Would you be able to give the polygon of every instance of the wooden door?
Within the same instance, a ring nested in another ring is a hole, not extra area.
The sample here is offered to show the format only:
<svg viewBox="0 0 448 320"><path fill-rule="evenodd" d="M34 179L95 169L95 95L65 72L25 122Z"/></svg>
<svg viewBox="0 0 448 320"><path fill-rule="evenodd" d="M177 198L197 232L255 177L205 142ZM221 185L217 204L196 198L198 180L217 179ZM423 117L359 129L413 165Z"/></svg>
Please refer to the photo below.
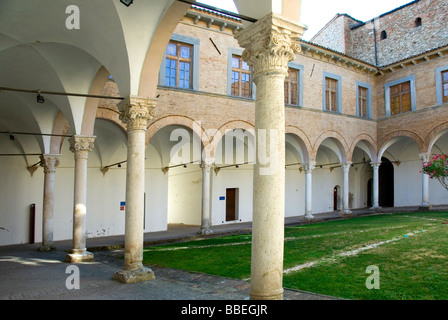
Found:
<svg viewBox="0 0 448 320"><path fill-rule="evenodd" d="M232 221L236 220L236 191L235 187L230 189L226 189L226 221Z"/></svg>

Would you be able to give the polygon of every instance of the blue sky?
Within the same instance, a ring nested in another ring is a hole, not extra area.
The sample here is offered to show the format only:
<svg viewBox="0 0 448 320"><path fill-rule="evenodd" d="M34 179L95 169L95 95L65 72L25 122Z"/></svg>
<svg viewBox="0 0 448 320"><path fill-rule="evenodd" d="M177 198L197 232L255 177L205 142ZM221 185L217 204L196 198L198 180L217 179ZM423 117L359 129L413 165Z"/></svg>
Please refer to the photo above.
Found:
<svg viewBox="0 0 448 320"><path fill-rule="evenodd" d="M356 19L363 21L367 21L380 15L410 2L413 0L373 0L375 1L358 0L302 0L302 5L301 22L309 27L304 36L304 40L308 40L318 32L328 22L338 13L345 13ZM224 9L225 10L236 12L236 9L233 0L200 0L200 2Z"/></svg>

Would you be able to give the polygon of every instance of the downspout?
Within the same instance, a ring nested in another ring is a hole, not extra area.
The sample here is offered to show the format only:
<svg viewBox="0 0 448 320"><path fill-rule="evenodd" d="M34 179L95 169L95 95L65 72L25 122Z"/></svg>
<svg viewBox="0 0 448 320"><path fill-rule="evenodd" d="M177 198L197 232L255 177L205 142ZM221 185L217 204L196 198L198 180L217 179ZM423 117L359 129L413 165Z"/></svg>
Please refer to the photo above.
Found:
<svg viewBox="0 0 448 320"><path fill-rule="evenodd" d="M375 66L378 67L378 62L377 45L376 29L375 24L375 19L372 19L371 21L373 25L374 42L374 48L375 62Z"/></svg>

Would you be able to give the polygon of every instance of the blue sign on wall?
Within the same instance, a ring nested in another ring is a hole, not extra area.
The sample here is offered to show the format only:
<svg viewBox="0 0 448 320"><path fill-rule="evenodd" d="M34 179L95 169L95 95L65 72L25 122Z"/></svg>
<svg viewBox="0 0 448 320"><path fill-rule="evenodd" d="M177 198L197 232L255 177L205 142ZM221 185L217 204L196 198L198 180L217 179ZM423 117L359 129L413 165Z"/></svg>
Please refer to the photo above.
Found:
<svg viewBox="0 0 448 320"><path fill-rule="evenodd" d="M225 200L225 196L221 196L220 195L219 200Z"/></svg>

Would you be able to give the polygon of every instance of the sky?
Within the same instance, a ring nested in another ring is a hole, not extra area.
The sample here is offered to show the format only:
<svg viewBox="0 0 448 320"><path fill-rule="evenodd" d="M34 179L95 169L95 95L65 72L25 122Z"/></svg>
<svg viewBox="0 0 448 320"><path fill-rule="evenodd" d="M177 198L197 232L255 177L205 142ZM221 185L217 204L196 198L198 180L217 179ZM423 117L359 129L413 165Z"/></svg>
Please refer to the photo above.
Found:
<svg viewBox="0 0 448 320"><path fill-rule="evenodd" d="M377 17L382 14L408 3L412 2L412 0L371 0L369 1L363 0L302 0L301 22L309 27L302 39L309 40L316 34L338 13L342 14L344 13L349 15L355 19L365 22ZM232 0L199 0L197 1L232 12L237 12L236 8Z"/></svg>

